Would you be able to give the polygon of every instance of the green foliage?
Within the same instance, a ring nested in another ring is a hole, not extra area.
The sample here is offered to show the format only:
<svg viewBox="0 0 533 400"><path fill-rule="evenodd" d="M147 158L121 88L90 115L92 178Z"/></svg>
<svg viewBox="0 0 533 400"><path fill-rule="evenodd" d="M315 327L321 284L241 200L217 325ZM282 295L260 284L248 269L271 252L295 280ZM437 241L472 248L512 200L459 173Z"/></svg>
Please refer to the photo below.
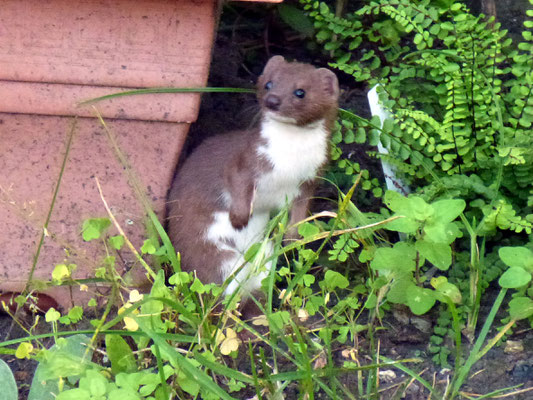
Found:
<svg viewBox="0 0 533 400"><path fill-rule="evenodd" d="M515 46L496 22L472 14L459 2L449 7L427 0L414 3L407 0L372 1L355 11L340 17L330 10L326 3L312 0L300 0L315 24L316 38L332 56L332 66L371 86L380 84L380 100L392 113L394 122L383 127L380 139L391 155L381 157L394 165L404 177L427 193L448 197L446 178L460 176L454 182L464 198L479 195L471 185L473 178L477 183L493 192L481 215L487 217L487 231L495 228L531 232L531 222L527 201L531 195L533 176L533 140L528 132L533 123L533 48L531 34L526 27L522 41ZM334 136L333 141L336 145L345 139L346 143L372 136L364 133L377 129L375 123L364 126L360 118L352 129L354 122L341 113L342 139ZM337 161L337 168L358 171L348 160ZM502 207L506 208L500 222L493 220ZM340 159L340 150L334 147L334 160Z"/></svg>
<svg viewBox="0 0 533 400"><path fill-rule="evenodd" d="M452 317L450 312L446 310L442 304L439 310L439 315L433 328L433 334L430 339L430 345L428 349L431 354L433 354L432 360L437 364L445 367L450 368L448 359L452 351L446 346L442 345L447 337L450 336L450 332L452 324Z"/></svg>
<svg viewBox="0 0 533 400"><path fill-rule="evenodd" d="M60 284L64 281L70 280L71 278L72 272L78 267L74 264L57 264L54 268L53 272L52 273L52 282L56 284Z"/></svg>
<svg viewBox="0 0 533 400"><path fill-rule="evenodd" d="M450 245L458 238L463 235L454 221L465 208L465 202L461 200L442 200L429 204L417 196L405 197L393 191L387 191L384 198L385 203L399 218L387 224L384 229L400 232L407 234L406 239L389 247L379 247L374 251L374 255L370 265L373 270L378 271L380 276L386 278L386 283L390 288L386 296L390 302L404 304L408 306L414 314L420 315L425 313L431 309L437 300L461 303L462 297L457 287L451 283L443 276L431 281L433 289L422 286L423 280L421 275L426 262L444 271L450 267L452 260L452 250Z"/></svg>
<svg viewBox="0 0 533 400"><path fill-rule="evenodd" d="M265 308L264 324L268 325L271 334L264 336L253 326L240 320L237 308L241 295L223 297L224 286L203 283L192 273L177 271L166 280L162 270L155 274L150 293L141 294L137 291L126 288L116 272L114 261L106 265L101 279L107 279L112 289L105 309L95 308L99 318L92 320L92 340L83 335L57 339L54 347L45 350L37 337L30 336L15 350L18 358L37 358L39 364L32 388L32 399L140 399L155 400L176 398L231 399L232 395L252 386L274 393L293 382L310 396L320 390L333 399L337 392L346 392L336 377L340 374L351 374L362 369L356 366L340 367L333 359L334 343L347 343L354 346L360 333L370 327L357 321L362 308L361 296L367 291L362 284L352 286L347 277L329 268L320 279L307 272L319 253L305 248L302 240L294 246L297 261L292 272L288 265L280 268L279 275L274 271L265 286L271 297L283 299L283 293L291 300L272 310ZM240 335L245 329L273 350L274 364L283 359L290 368L282 373L272 368L271 360L267 362L262 349L257 353L250 353L251 363L259 356L263 371L254 371L254 378L233 368L231 361L244 351ZM283 227L287 225L287 212L283 211L271 224L272 238L253 246L247 256L248 262L262 264L268 261L263 249L271 240L276 255L289 251L282 247ZM81 307L74 307L63 314L51 307L43 318L51 327L53 335L61 334L61 329L77 322L85 316ZM54 282L64 284L79 284L70 274L74 267L61 264L53 270ZM298 229L308 240L327 239L321 231L322 224L303 223ZM144 243L141 252L168 254L169 249L148 238ZM92 347L98 347L107 357L99 364L91 362ZM311 317L320 323L320 328L309 330L305 322ZM272 284L276 280L285 280L288 288L281 292ZM106 253L117 249L106 240L101 240ZM111 312L111 305L122 303L116 315ZM314 361L317 357L326 364L318 367ZM129 298L123 298L118 292L129 293ZM100 332L105 341L97 341ZM98 238L105 239L103 229ZM348 207L348 199L343 204Z"/></svg>
<svg viewBox="0 0 533 400"><path fill-rule="evenodd" d="M109 360L111 363L111 372L116 375L121 372L130 373L136 371L137 367L136 364L136 360L130 347L127 343L121 336L109 334L105 336L105 343Z"/></svg>
<svg viewBox="0 0 533 400"><path fill-rule="evenodd" d="M369 122L360 118L349 112L340 110L340 119L336 122L332 133L331 140L330 156L333 162L326 174L326 179L330 180L342 187L348 187L352 185L357 178L361 180L361 188L375 197L380 198L383 192L380 183L376 178L371 176L369 170L361 167L360 163L353 161L348 157L342 157L343 153L343 147L355 143L360 144L368 141L371 145L376 145L379 139L379 131L370 127L374 121Z"/></svg>
<svg viewBox="0 0 533 400"><path fill-rule="evenodd" d="M122 235L119 235L108 238L110 246L116 250L120 250L124 244L124 238Z"/></svg>
<svg viewBox="0 0 533 400"><path fill-rule="evenodd" d="M70 324L79 322L83 317L83 308L80 306L74 306L68 311L67 315L64 315L58 319L59 322L65 325L70 325Z"/></svg>
<svg viewBox="0 0 533 400"><path fill-rule="evenodd" d="M437 301L447 305L453 312L454 329L459 332L454 304L463 302L459 289L443 276L428 280L421 274L434 264L448 269L448 253L433 252L424 247L424 242L447 247L460 236L456 230L457 218L466 205L462 200L439 200L428 204L419 196L404 197L388 191L383 199L395 215L385 220L383 215L360 213L351 200L355 187L347 195L341 194L338 213L331 231L328 224L305 222L298 228L305 238L286 247L281 246L287 219L286 210L274 219L269 227L273 237L257 244L247 257L250 263L266 263L263 247L271 240L275 257L291 250L296 253L292 265L282 265L264 283L268 297L281 299L279 307L263 307L264 315L257 323L269 326L269 335L263 335L252 325L240 320L236 309L239 295L223 297L224 286L202 283L191 273L177 271L166 280L162 270L156 274L149 294L129 289L129 298L120 300L116 296L123 283L120 279L112 280L113 288L110 300L101 317L93 322L91 346L87 346L88 337L58 339L55 348L38 350L28 340L17 348L18 357L37 357L40 362L32 390L37 398L47 399L45 392L58 399L138 399L155 400L175 398L231 399L234 394L253 387L258 391L281 394L289 384L298 385L300 392L310 396L322 391L329 399L341 396L355 397L339 382L339 375L367 372L369 381L380 366L377 357L373 364L362 366L353 362L359 334L373 331L372 324L358 320L364 310L380 312L387 309L387 302L407 304L416 315L426 313ZM366 251L366 259L374 273L370 286L354 280L328 267L322 276L308 273L327 243L333 236L348 237ZM258 352L250 345L249 356L253 371L250 376L235 368L234 361L245 349L240 336L246 330L262 342ZM64 315L52 308L44 316L56 335L60 326L77 322L83 315L81 308L75 307ZM378 229L388 223L390 232L407 232L406 240L390 246L376 246ZM108 360L100 364L92 363L89 348L97 345L96 338L100 332L105 334L101 347ZM341 366L334 356L340 345L350 350ZM342 224L350 225L363 220L367 225L347 233ZM323 239L319 250L306 249L305 242ZM360 385L357 396L366 396L378 389L370 384L366 390ZM109 315L110 305L123 301L117 315ZM143 247L161 251L159 245L146 241ZM284 281L282 292L273 285L273 281ZM529 303L519 299L515 302L529 310ZM281 373L274 365L284 362L285 370ZM114 265L108 265L108 274L115 277ZM266 345L272 353L267 360L263 350ZM63 278L62 267L55 272ZM216 317L211 316L214 309L219 310ZM436 335L433 343L440 345ZM400 363L387 361L389 366ZM511 312L518 313L516 305ZM430 384L425 387L434 392Z"/></svg>
<svg viewBox="0 0 533 400"><path fill-rule="evenodd" d="M408 241L415 239L414 249L420 258L445 273L449 282L459 290L466 302L457 308L459 315L467 319L465 333L469 336L474 334L483 291L496 279L504 288L516 288L518 297L524 295L531 279L530 272L518 266L505 267L496 254L501 242L524 244L533 230L533 138L530 133L533 122L533 41L531 20L526 20L521 40L515 44L495 20L474 15L461 2L390 0L366 2L357 9L352 8L343 15L332 11L325 1L299 0L304 9L314 21L316 39L332 59L331 66L372 87L376 85L382 105L389 111L392 119L381 122L375 117L369 121L347 112L341 112L341 123L332 150L337 169L359 171L343 156L339 144L352 142L376 144L376 137L390 153L385 155L372 153L395 168L399 176L417 192L419 200L411 202L419 215L405 207L400 212L414 216L390 222L387 227L408 235ZM393 262L401 254L395 246L384 248L366 245L359 255L360 262L372 259L373 271L407 271L408 275L402 279L398 276L387 284L377 278L380 290L386 289L393 300L407 304L407 294L413 282L412 267L407 261ZM455 222L452 229L420 228L416 221L430 215L427 206L452 199L462 199L461 224ZM330 256L334 261L348 260L357 248L346 235L336 241ZM428 287L420 287L411 292L430 306ZM411 302L412 311L423 312L426 308ZM442 324L440 333L449 328ZM512 315L518 315L514 305Z"/></svg>
<svg viewBox="0 0 533 400"><path fill-rule="evenodd" d="M87 344L90 342L88 336L79 334L71 336L67 338L61 338L56 341L56 344L49 349L41 351L38 355L40 362L36 370L29 395L27 400L50 400L55 399L60 390L56 378L65 378L78 376L84 372L90 365L89 360L93 350L87 349Z"/></svg>
<svg viewBox="0 0 533 400"><path fill-rule="evenodd" d="M154 392L160 382L157 374L145 371L128 374L118 374L115 382L109 381L105 375L94 370L87 370L84 376L80 378L78 388L71 389L60 392L56 399L61 400L94 400L98 399L119 400L140 400L144 398L162 399L162 395L156 395L156 397L150 397Z"/></svg>
<svg viewBox="0 0 533 400"><path fill-rule="evenodd" d="M107 218L92 218L84 221L82 228L82 236L85 241L90 241L95 239L99 239L111 224L111 221Z"/></svg>
<svg viewBox="0 0 533 400"><path fill-rule="evenodd" d="M510 301L509 306L509 311L511 318L518 320L521 319L530 318L533 314L533 300L528 297L516 297Z"/></svg>
<svg viewBox="0 0 533 400"><path fill-rule="evenodd" d="M533 326L533 288L531 285L533 270L533 253L529 248L523 247L503 247L499 249L499 255L501 259L508 267L499 279L499 283L502 288L510 288L517 289L513 296L513 298L509 303L509 309L510 317L516 320L528 318Z"/></svg>
<svg viewBox="0 0 533 400"><path fill-rule="evenodd" d="M333 291L338 288L343 289L349 286L349 281L342 275L336 271L328 270L325 274L324 280L321 283L321 287L322 287L329 291Z"/></svg>
<svg viewBox="0 0 533 400"><path fill-rule="evenodd" d="M56 346L46 350L36 335L25 339L14 352L18 358L36 358L40 361L30 399L161 399L176 398L229 399L254 389L258 397L281 398L288 386L297 387L302 398L312 398L319 392L330 398L377 398L378 354L370 365L360 366L358 335L366 331L371 343L374 324L393 304L405 304L416 315L426 314L437 304L440 312L428 350L445 366L451 353L448 341L454 339L455 369L445 399L455 398L474 363L498 341L493 339L482 348L508 288L515 290L509 305L510 322L498 335L503 336L517 319L533 319L533 253L521 244L533 229L533 148L529 132L532 120L531 32L525 31L522 42L514 46L499 25L471 14L464 5L450 0L413 2L405 0L370 1L344 16L332 12L323 1L300 0L310 18L291 5L280 5L278 11L283 20L303 34L310 35L312 20L317 38L334 60L333 66L371 85L380 84L380 99L392 115L392 120L365 119L343 109L332 136L333 168L328 176L341 186L353 187L347 194L340 193L337 215L329 221L302 222L297 230L304 238L283 247L283 234L288 221L286 209L270 222L267 238L247 250L245 260L263 269L268 261L276 265L264 283L266 303L257 302L265 315L251 324L240 319L237 304L242 300L240 294L224 296L225 286L203 283L193 273L181 272L179 257L152 211L148 211L158 235L148 238L135 255L152 281L151 292L142 294L128 287L129 279L115 271L127 238L108 235L109 219L93 218L83 223L82 236L86 241L100 239L105 252L93 281L111 286L109 301L103 310L93 297L88 304L98 316L91 321L92 339L70 342L57 336L84 318L83 310L77 306L62 314L51 307L44 316L56 337ZM374 146L380 143L391 152L387 155L372 154L390 163L419 192L407 197L383 191L378 181L354 159L342 155L347 146L366 144ZM496 279L502 287L481 330L475 328L483 291ZM356 187L384 201L381 213L362 213L351 200ZM53 269L52 284L87 286L72 276L76 265L63 263ZM359 383L355 394L339 381L339 376L356 372L360 383L365 372L368 384ZM435 388L400 363L387 361L387 367L395 365L418 381L437 398ZM167 280L162 270L155 273L145 260L168 262L174 271ZM369 276L362 277L345 268L345 274L335 266L366 263ZM246 374L234 367L247 351L251 372ZM108 356L99 364L90 362L92 347ZM250 334L262 345L244 347L240 335ZM468 356L460 345L463 332L474 344ZM320 241L319 247L307 248L305 244ZM112 313L113 304L121 304L117 314ZM268 336L257 325L269 326ZM339 361L339 344L346 359ZM265 250L273 247L272 258Z"/></svg>
<svg viewBox="0 0 533 400"><path fill-rule="evenodd" d="M11 370L7 364L2 360L0 360L0 386L2 389L2 398L6 400L18 400L18 390L15 379Z"/></svg>
<svg viewBox="0 0 533 400"><path fill-rule="evenodd" d="M294 30L303 34L307 36L312 36L314 32L313 24L309 17L300 9L294 6L289 4L282 3L277 6L278 12L282 20L290 26Z"/></svg>

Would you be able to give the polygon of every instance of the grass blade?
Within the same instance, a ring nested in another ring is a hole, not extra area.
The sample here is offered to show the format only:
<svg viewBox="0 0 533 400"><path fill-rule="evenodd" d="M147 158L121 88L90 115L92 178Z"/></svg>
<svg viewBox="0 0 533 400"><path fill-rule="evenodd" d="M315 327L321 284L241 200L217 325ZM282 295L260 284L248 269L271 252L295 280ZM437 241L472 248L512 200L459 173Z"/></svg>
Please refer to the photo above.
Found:
<svg viewBox="0 0 533 400"><path fill-rule="evenodd" d="M255 93L255 90L251 89L239 88L215 87L184 88L171 88L167 87L165 88L150 88L131 90L110 94L86 100L79 103L79 105L87 105L102 101L126 96L150 94L187 93Z"/></svg>
<svg viewBox="0 0 533 400"><path fill-rule="evenodd" d="M225 376L240 381L250 384L254 384L255 382L254 378L241 372L237 370L209 360L197 351L196 350L193 357L203 365L211 370L217 374Z"/></svg>
<svg viewBox="0 0 533 400"><path fill-rule="evenodd" d="M427 389L429 390L432 395L436 395L435 389L429 382L424 379L417 373L399 362L396 362L384 356L380 356L380 359L386 362L389 366L393 365L400 370L404 372L416 380L421 384ZM422 360L417 360L420 361Z"/></svg>
<svg viewBox="0 0 533 400"><path fill-rule="evenodd" d="M189 378L197 383L205 390L211 393L218 395L220 399L229 400L236 400L232 397L213 381L207 374L196 367L190 360L179 353L175 348L168 344L164 338L159 334L149 329L142 319L136 319L139 326L153 341L170 359L171 364L175 367L180 367Z"/></svg>
<svg viewBox="0 0 533 400"><path fill-rule="evenodd" d="M63 175L65 170L69 155L73 138L77 125L77 120L74 118L68 136L62 163L50 206L43 228L36 252L34 256L32 266L23 293L28 294L30 287L43 244L45 236L47 235L47 229L54 209Z"/></svg>
<svg viewBox="0 0 533 400"><path fill-rule="evenodd" d="M471 351L469 356L463 366L458 370L452 386L451 400L459 393L459 390L467 376L474 363L478 361L481 348L487 336L496 315L506 294L507 289L503 287L494 302L489 314L475 343Z"/></svg>

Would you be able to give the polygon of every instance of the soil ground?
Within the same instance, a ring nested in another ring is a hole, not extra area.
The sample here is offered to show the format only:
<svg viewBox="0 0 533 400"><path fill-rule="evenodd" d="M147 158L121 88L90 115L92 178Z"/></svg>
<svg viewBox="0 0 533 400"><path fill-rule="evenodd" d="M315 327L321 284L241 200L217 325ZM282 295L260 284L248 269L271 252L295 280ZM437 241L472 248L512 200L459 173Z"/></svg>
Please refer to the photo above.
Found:
<svg viewBox="0 0 533 400"><path fill-rule="evenodd" d="M238 5L231 3L224 9L214 49L209 82L209 86L242 87L251 88L269 57L276 54L321 66L327 66L327 58L305 38L293 31L280 20L274 6L258 5ZM516 328L508 338L513 345L503 345L494 349L476 364L464 388L464 392L472 394L483 394L510 386L521 385L517 390L533 387L533 331L528 327ZM380 343L380 353L393 359L406 358L420 358L424 360L421 364L409 365L413 370L422 371L422 376L429 382L435 382L443 389L449 377L449 370L439 368L432 361L428 348L433 322L431 316L420 323L398 309L383 324L384 328L375 334ZM189 152L208 135L217 134L233 129L243 129L251 124L258 111L254 96L241 94L204 94L197 124L192 125L185 153ZM404 383L409 381L407 376L398 369L380 370L380 387L386 389L380 394L383 400L391 399L397 392L405 394L403 398L413 400L428 399L428 393L415 381L405 387ZM341 106L352 110L361 116L368 117L369 111L366 99L366 88L353 82L349 77L338 74L342 89ZM20 399L26 399L36 363L29 360L20 360L8 355L0 355L13 370L20 392ZM515 27L525 5L507 0L499 3L498 9L504 24ZM381 173L379 165L365 154L364 148L356 147L350 150L356 160L379 177ZM363 334L360 339L358 356L363 364L370 362L369 345ZM0 315L0 332L2 341L12 322L7 315ZM357 389L357 375L342 377L342 382L353 389ZM533 390L504 398L520 400L533 399ZM22 337L25 333L15 326L9 338ZM339 347L334 354L342 354L343 347ZM325 194L329 189L323 187ZM293 399L297 397L296 388Z"/></svg>

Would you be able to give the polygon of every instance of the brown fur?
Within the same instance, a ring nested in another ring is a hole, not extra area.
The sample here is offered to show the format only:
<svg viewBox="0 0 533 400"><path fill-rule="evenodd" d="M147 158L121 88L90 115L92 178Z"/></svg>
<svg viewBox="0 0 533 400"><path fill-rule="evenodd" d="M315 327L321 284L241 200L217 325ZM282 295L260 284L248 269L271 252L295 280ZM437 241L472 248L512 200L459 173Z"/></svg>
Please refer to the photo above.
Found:
<svg viewBox="0 0 533 400"><path fill-rule="evenodd" d="M220 269L221 262L230 255L230 251L220 249L203 238L213 220L213 212L228 211L231 223L236 230L246 226L251 215L254 190L258 177L272 169L270 162L265 158L257 155L257 147L266 141L260 135L260 127L212 137L203 142L186 161L175 178L169 194L168 209L168 234L181 256L183 270L188 271L196 270L197 276L204 282L222 283L223 278ZM281 116L295 119L298 126L304 126L324 118L329 132L336 116L338 91L338 84L335 75L327 69L317 69L310 65L297 63L287 63L282 57L276 56L268 62L263 73L259 79L257 96L263 113L267 110L274 111ZM299 195L294 201L291 213L291 224L306 217L309 203L315 185L314 181L302 182ZM294 94L295 89L303 89L306 93L305 99L299 99ZM225 191L231 196L231 206L227 206L222 195ZM265 89L265 83L274 82L270 90ZM272 110L273 103L278 110Z"/></svg>
<svg viewBox="0 0 533 400"><path fill-rule="evenodd" d="M213 137L206 140L187 160L174 181L169 194L168 211L168 234L181 256L182 269L188 271L195 270L200 280L206 283L212 282L222 284L219 266L227 255L227 251L221 251L212 243L202 240L208 227L212 222L213 212L226 210L221 194L225 187L232 193L237 201L232 202L230 213L232 223L236 228L245 226L250 216L250 208L253 192L253 180L257 174L269 167L267 162L255 159L252 149L260 140L259 131L255 129L250 131L239 131Z"/></svg>
<svg viewBox="0 0 533 400"><path fill-rule="evenodd" d="M257 83L257 97L262 109L265 110L265 100L269 96L276 96L283 99L279 112L282 115L295 118L300 126L306 125L322 118L326 118L326 126L330 128L337 115L338 82L336 77L330 70L323 68L317 69L312 65L294 62L289 64L280 56L276 56L270 59ZM305 102L292 95L295 89L303 89L306 93ZM282 81L285 76L291 76L290 85L284 84L276 85L275 82ZM267 91L264 85L270 81L274 82L273 88Z"/></svg>

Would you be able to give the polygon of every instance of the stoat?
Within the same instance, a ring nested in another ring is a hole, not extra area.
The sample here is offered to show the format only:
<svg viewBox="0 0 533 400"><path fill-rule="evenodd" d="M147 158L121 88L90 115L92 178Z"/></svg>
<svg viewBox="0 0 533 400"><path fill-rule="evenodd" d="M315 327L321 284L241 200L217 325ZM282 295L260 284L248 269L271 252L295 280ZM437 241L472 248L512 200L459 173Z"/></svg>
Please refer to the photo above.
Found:
<svg viewBox="0 0 533 400"><path fill-rule="evenodd" d="M244 264L244 255L251 245L263 239L271 213L291 203L290 225L306 218L317 175L328 159L328 145L331 129L337 114L339 90L338 81L334 73L327 69L301 63L285 61L282 56L274 56L267 63L257 83L257 96L261 110L261 120L257 128L214 136L204 141L183 164L173 181L168 200L168 233L177 251L181 253L182 270L195 272L203 283L222 283ZM251 265L246 264L227 286L226 293L233 293L240 285L246 294L257 294L262 280L267 276L268 271L251 271Z"/></svg>

